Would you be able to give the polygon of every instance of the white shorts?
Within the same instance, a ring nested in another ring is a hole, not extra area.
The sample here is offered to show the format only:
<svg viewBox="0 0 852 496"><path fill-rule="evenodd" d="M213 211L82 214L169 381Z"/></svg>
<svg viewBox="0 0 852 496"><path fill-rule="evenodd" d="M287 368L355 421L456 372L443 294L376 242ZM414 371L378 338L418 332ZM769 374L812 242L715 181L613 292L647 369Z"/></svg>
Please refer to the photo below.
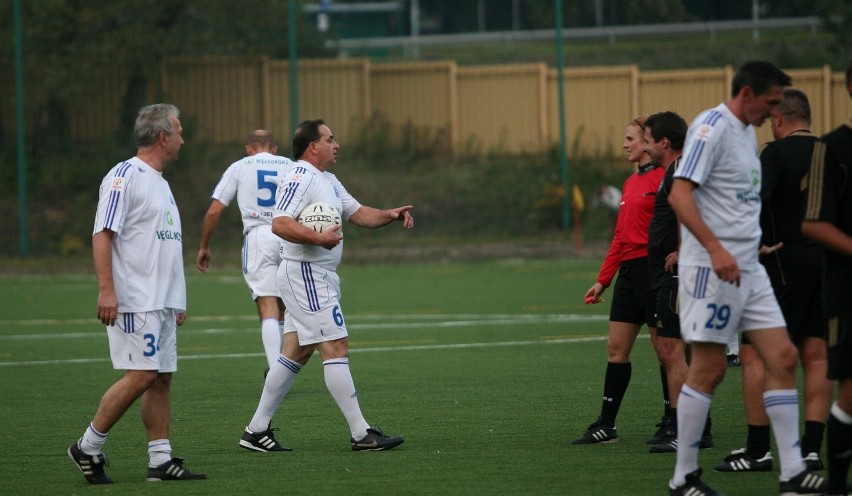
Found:
<svg viewBox="0 0 852 496"><path fill-rule="evenodd" d="M116 324L107 328L111 359L115 369L128 370L156 370L162 373L176 372L177 368L176 323L176 313L172 308L163 310L139 313L119 313Z"/></svg>
<svg viewBox="0 0 852 496"><path fill-rule="evenodd" d="M278 282L287 311L285 316L284 333L297 331L300 345L304 346L315 343L335 340L348 336L339 301L340 293L338 274L311 263L294 261L285 259L280 266L278 274Z"/></svg>
<svg viewBox="0 0 852 496"><path fill-rule="evenodd" d="M747 270L741 269L741 281L739 286L725 282L718 278L711 267L680 265L678 269L679 277L680 318L681 332L685 342L707 342L727 344L736 338L738 332L773 328L786 327L786 323L765 269L761 264Z"/></svg>
<svg viewBox="0 0 852 496"><path fill-rule="evenodd" d="M281 261L280 248L281 238L272 233L270 225L262 225L251 230L245 235L241 254L242 264L242 270L253 299L263 296L280 296L277 284L277 272Z"/></svg>

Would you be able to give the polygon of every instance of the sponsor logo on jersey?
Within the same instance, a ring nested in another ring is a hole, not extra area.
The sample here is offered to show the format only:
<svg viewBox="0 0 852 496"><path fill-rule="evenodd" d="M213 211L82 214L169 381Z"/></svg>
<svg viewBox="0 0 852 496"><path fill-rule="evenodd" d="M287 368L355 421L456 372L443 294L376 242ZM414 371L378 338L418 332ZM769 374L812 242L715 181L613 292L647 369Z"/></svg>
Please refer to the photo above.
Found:
<svg viewBox="0 0 852 496"><path fill-rule="evenodd" d="M739 191L735 194L738 201L745 203L755 202L759 203L761 199L760 198L760 190L748 190L744 191Z"/></svg>
<svg viewBox="0 0 852 496"><path fill-rule="evenodd" d="M160 241L174 240L179 242L182 241L182 236L181 232L176 231L164 230L159 230L155 232L157 237Z"/></svg>
<svg viewBox="0 0 852 496"><path fill-rule="evenodd" d="M337 198L340 198L340 194L336 186L333 186L334 192Z"/></svg>
<svg viewBox="0 0 852 496"><path fill-rule="evenodd" d="M709 137L711 133L713 128L709 125L705 124L701 124L698 129L696 135L696 139L703 141L706 141Z"/></svg>

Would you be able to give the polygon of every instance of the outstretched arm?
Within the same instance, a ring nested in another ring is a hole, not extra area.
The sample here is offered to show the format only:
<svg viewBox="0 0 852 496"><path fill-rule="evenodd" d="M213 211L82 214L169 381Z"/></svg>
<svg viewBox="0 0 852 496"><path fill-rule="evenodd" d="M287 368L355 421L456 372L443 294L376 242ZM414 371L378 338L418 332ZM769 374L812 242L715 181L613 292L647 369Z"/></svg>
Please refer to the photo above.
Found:
<svg viewBox="0 0 852 496"><path fill-rule="evenodd" d="M413 217L409 211L414 207L410 205L385 210L381 210L366 206L362 206L353 214L349 217L349 221L358 226L369 228L379 228L387 225L394 221L403 221L403 228L410 229L414 227L414 222Z"/></svg>

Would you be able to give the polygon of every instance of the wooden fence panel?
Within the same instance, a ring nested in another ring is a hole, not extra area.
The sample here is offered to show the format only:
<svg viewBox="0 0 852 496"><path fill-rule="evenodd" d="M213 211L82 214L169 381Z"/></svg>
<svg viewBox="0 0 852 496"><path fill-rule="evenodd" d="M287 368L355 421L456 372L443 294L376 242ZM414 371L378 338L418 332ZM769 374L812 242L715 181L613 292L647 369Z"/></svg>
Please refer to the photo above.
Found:
<svg viewBox="0 0 852 496"><path fill-rule="evenodd" d="M459 130L461 143L472 140L487 150L527 150L538 151L548 146L546 78L548 69L544 63L538 64L503 66L487 66L460 68L458 72Z"/></svg>
<svg viewBox="0 0 852 496"><path fill-rule="evenodd" d="M263 126L264 86L265 58L250 59L236 58L173 59L166 62L163 86L165 100L179 107L183 115L191 118L194 132L202 139L207 139L217 143L242 142L247 133Z"/></svg>
<svg viewBox="0 0 852 496"><path fill-rule="evenodd" d="M642 72L639 77L640 91L639 104L640 114L647 115L663 111L675 111L689 123L702 111L713 107L726 100L729 92L724 88L728 78L726 69L686 70L650 72Z"/></svg>
<svg viewBox="0 0 852 496"><path fill-rule="evenodd" d="M832 75L830 80L831 108L831 125L829 130L833 129L844 123L852 123L852 100L846 86L844 73L837 73Z"/></svg>
<svg viewBox="0 0 852 496"><path fill-rule="evenodd" d="M364 116L369 114L370 104L368 82L370 62L366 59L350 59L341 61L331 60L299 60L298 65L298 110L297 121L321 118L328 124L338 138L345 139ZM270 63L269 78L270 86L268 108L271 130L279 139L282 152L291 153L290 143L293 132L290 123L290 67L288 61L273 61Z"/></svg>
<svg viewBox="0 0 852 496"><path fill-rule="evenodd" d="M570 155L574 153L599 155L618 154L625 127L635 116L634 110L636 70L635 66L618 66L614 67L601 67L566 69L564 75L565 114L566 118L566 136ZM558 75L556 70L550 70L548 77L548 99L547 108L551 110L548 117L548 133L549 143L558 144L560 129L558 107Z"/></svg>
<svg viewBox="0 0 852 496"><path fill-rule="evenodd" d="M324 118L343 140L370 118L379 114L396 126L409 124L435 132L445 132L457 147L473 137L485 148L515 152L544 149L560 142L557 73L540 63L516 65L459 68L454 61L425 62L376 65L365 59L336 60L299 60L299 119ZM289 62L265 58L220 57L212 58L172 58L164 63L160 82L151 81L151 100L176 103L195 137L219 143L239 143L250 129L269 128L289 150L290 123ZM672 71L640 71L635 65L565 69L565 109L569 154L619 154L625 125L637 115L672 109L689 121L699 112L728 99L733 68ZM80 141L97 141L117 129L127 81L121 74L105 74L90 96L67 106L71 138ZM843 73L832 73L829 67L789 70L795 86L806 92L812 105L814 133L822 134L848 120L852 112L852 101L847 93ZM15 132L14 90L4 81L7 97L0 101L1 122L8 138ZM35 105L26 106L29 136L35 128ZM772 140L770 126L758 128L759 142Z"/></svg>
<svg viewBox="0 0 852 496"><path fill-rule="evenodd" d="M382 115L396 125L410 124L435 130L449 130L454 142L458 139L456 88L456 77L457 67L454 62L429 62L425 63L386 64L374 65L370 72L370 97L372 105L372 114Z"/></svg>

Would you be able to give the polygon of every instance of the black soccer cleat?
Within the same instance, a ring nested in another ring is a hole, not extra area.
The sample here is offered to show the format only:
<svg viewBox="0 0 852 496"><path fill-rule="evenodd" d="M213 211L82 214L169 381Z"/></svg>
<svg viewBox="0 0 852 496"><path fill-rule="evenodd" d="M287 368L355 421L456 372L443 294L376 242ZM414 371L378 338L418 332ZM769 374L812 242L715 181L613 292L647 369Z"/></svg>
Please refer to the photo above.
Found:
<svg viewBox="0 0 852 496"><path fill-rule="evenodd" d="M663 416L660 422L656 424L657 430L646 442L646 444L653 445L662 443L668 437L676 433L675 420L672 416Z"/></svg>
<svg viewBox="0 0 852 496"><path fill-rule="evenodd" d="M279 451L292 451L292 449L281 445L274 437L273 432L277 430L270 427L265 431L255 433L251 431L246 427L239 443L240 446L246 449L262 452Z"/></svg>
<svg viewBox="0 0 852 496"><path fill-rule="evenodd" d="M780 481L780 496L822 495L827 489L827 481L821 476L810 472L806 469L801 472L787 481Z"/></svg>
<svg viewBox="0 0 852 496"><path fill-rule="evenodd" d="M758 472L771 471L773 466L771 453L767 452L763 457L757 459L747 453L747 449L743 448L732 451L722 462L716 465L713 469L718 472Z"/></svg>
<svg viewBox="0 0 852 496"><path fill-rule="evenodd" d="M664 439L659 443L650 446L649 451L651 453L676 453L678 444L677 435L676 430L673 435ZM703 435L700 441L699 449L708 449L714 446L712 435Z"/></svg>
<svg viewBox="0 0 852 496"><path fill-rule="evenodd" d="M365 437L358 441L351 439L351 446L353 451L371 451L388 450L400 445L405 441L402 436L386 436L381 429L372 426L367 429L367 433Z"/></svg>
<svg viewBox="0 0 852 496"><path fill-rule="evenodd" d="M607 427L601 424L599 419L598 419L588 427L582 436L571 441L571 444L601 444L618 442L618 435L615 427Z"/></svg>
<svg viewBox="0 0 852 496"><path fill-rule="evenodd" d="M183 459L174 457L172 459L156 467L149 467L147 473L146 481L154 482L159 481L173 481L196 480L202 480L207 479L206 474L195 473L183 466Z"/></svg>
<svg viewBox="0 0 852 496"><path fill-rule="evenodd" d="M685 476L685 483L682 485L677 487L673 487L672 482L669 482L669 496L724 496L723 494L716 491L700 480L700 476L702 472L700 468Z"/></svg>
<svg viewBox="0 0 852 496"><path fill-rule="evenodd" d="M808 470L813 472L814 471L820 471L824 469L823 464L817 452L812 452L803 457L804 461Z"/></svg>
<svg viewBox="0 0 852 496"><path fill-rule="evenodd" d="M104 468L108 463L104 454L94 455L85 454L80 448L79 440L71 445L67 451L69 457L83 474L87 482L91 484L112 484L113 480L105 474Z"/></svg>

